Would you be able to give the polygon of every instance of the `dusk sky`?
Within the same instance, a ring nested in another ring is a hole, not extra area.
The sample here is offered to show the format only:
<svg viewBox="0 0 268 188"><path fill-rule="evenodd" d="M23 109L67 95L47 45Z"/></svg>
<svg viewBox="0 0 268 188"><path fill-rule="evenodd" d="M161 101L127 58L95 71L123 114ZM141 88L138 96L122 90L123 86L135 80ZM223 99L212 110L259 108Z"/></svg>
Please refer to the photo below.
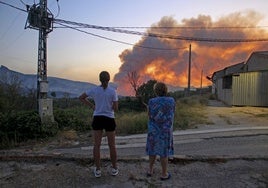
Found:
<svg viewBox="0 0 268 188"><path fill-rule="evenodd" d="M167 31L167 33L188 37L221 38L248 36L248 38L268 38L268 0L227 0L223 1L207 0L190 0L186 1L172 0L66 0L48 0L48 7L56 19L64 20L93 25L109 27L131 27L123 29L133 31L146 32L151 26L168 27L170 22L172 27L183 26L202 26L207 22L209 26L226 27L247 26L254 27L260 31L238 31L234 29L231 32L227 31L211 32L211 30L202 31L202 35L198 35L198 32L187 31ZM98 73L104 69L111 73L112 81L117 82L120 91L127 86L119 80L124 80L126 75L124 71L134 70L143 75L142 80L155 79L160 80L172 85L185 86L185 72L187 65L186 51L176 52L176 54L167 53L160 50L148 50L117 42L98 37L67 28L56 28L60 25L53 25L57 27L48 35L47 52L48 76L51 76L98 84ZM193 53L193 73L200 75L197 71L203 68L205 76L227 66L245 61L252 52L257 50L268 51L268 42L248 43L227 45L211 43L200 43L188 41L181 41L171 42L166 40L152 41L143 36L90 29L83 29L84 31L113 40L150 47L173 48L187 48L191 42ZM0 65L4 65L13 70L28 74L36 74L37 68L38 36L38 30L24 29L27 18L27 13L0 3ZM32 5L40 0L0 0L0 2L4 2L25 10L25 4ZM198 77L195 83L194 79L192 84L198 87ZM217 58L211 55L220 54ZM212 54L205 56L208 51ZM137 29L132 27L146 27ZM216 65L216 61L223 61ZM172 80L176 76L179 80ZM224 49L228 50L225 55ZM161 66L161 71L157 69ZM175 67L179 67L177 71Z"/></svg>

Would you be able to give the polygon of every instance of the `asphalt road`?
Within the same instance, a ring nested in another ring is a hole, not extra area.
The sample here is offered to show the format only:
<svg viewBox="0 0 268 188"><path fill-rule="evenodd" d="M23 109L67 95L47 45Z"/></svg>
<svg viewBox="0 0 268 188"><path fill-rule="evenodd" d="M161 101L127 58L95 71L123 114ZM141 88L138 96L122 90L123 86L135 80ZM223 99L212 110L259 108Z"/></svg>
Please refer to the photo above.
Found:
<svg viewBox="0 0 268 188"><path fill-rule="evenodd" d="M207 138L193 138L185 140L176 140L174 143L175 157L178 156L181 158L187 156L196 158L201 157L218 158L222 157L227 158L262 158L268 158L268 134L256 134L254 135L224 136L211 137ZM140 144L133 147L118 147L118 155L123 157L127 155L129 157L136 157L145 155L145 145ZM108 156L109 154L107 149L103 149L103 154Z"/></svg>
<svg viewBox="0 0 268 188"><path fill-rule="evenodd" d="M145 135L118 138L118 153L120 174L116 177L109 176L109 168L110 164L109 160L105 160L105 156L110 156L105 146L102 150L102 168L103 176L99 179L95 178L92 173L92 147L73 147L53 149L41 149L37 151L20 150L0 151L0 188L23 187L27 188L36 187L95 187L99 188L113 187L127 188L138 187L175 187L204 188L227 187L238 188L242 187L255 188L264 188L268 187L268 129L260 130L242 130L238 131L229 129L224 131L210 131L180 132L174 135L175 149L175 154L174 159L170 161L169 167L169 171L172 175L171 179L163 182L159 180L160 174L160 164L158 161L155 166L155 173L152 178L147 178L145 174L148 164L145 153Z"/></svg>
<svg viewBox="0 0 268 188"><path fill-rule="evenodd" d="M175 149L178 154L186 155L190 155L213 156L238 156L245 157L247 156L262 157L266 156L268 159L268 135L255 135L251 136L245 136L227 137L223 137L204 139L195 142L179 144L175 144Z"/></svg>

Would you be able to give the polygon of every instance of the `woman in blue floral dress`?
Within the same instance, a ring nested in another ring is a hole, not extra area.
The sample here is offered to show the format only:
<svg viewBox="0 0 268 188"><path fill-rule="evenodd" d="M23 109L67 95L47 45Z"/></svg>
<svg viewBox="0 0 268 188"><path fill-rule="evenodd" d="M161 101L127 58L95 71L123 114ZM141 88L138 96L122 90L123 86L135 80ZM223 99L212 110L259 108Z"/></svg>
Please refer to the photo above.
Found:
<svg viewBox="0 0 268 188"><path fill-rule="evenodd" d="M171 97L167 97L167 88L165 84L158 81L154 86L154 92L156 93L157 97L150 99L148 105L148 116L149 114L148 131L146 149L146 151L149 156L149 169L146 176L151 176L153 173L153 168L155 161L157 155L160 156L161 166L162 167L161 180L165 180L171 177L170 173L167 171L168 163L168 156L174 155L173 140L173 124L175 108L175 100Z"/></svg>

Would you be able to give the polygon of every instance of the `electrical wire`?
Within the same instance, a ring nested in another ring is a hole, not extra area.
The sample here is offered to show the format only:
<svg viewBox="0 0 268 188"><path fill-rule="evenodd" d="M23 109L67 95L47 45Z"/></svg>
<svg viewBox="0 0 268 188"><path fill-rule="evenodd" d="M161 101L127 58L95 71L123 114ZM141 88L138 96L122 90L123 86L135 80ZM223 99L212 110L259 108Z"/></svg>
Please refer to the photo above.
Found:
<svg viewBox="0 0 268 188"><path fill-rule="evenodd" d="M58 11L56 16L54 17L56 18L59 16L60 12L60 6L58 0L55 1L57 1L57 5Z"/></svg>
<svg viewBox="0 0 268 188"><path fill-rule="evenodd" d="M16 9L24 12L28 12L26 10L16 7L10 4L6 3L2 1L0 1L0 4L3 4Z"/></svg>
<svg viewBox="0 0 268 188"><path fill-rule="evenodd" d="M61 23L78 26L86 28L98 29L101 30L108 31L112 32L129 34L136 35L151 37L165 38L177 40L195 41L204 42L213 42L234 43L253 42L267 42L268 40L268 38L245 39L239 39L235 38L231 39L217 38L209 38L193 37L181 36L175 35L171 35L159 33L143 32L134 31L130 30L120 29L112 27L106 27L94 25L87 24L74 22L72 21L68 21L59 19L55 19L54 22L59 24L60 23Z"/></svg>
<svg viewBox="0 0 268 188"><path fill-rule="evenodd" d="M134 44L121 41L113 39L99 35L88 32L77 28L66 25L60 23L56 23L58 24L65 27L66 28L72 29L80 32L84 33L100 38L108 40L115 42L116 42L127 45L131 45L131 46L143 48L148 49L158 50L169 51L180 50L188 48L189 47L173 48L161 48L151 47L147 46L139 45Z"/></svg>
<svg viewBox="0 0 268 188"><path fill-rule="evenodd" d="M53 15L54 18L57 18L60 14L60 6L58 0L51 2L50 3L48 6L48 7L52 7L55 3L56 1L57 11L56 16Z"/></svg>
<svg viewBox="0 0 268 188"><path fill-rule="evenodd" d="M108 26L112 28L123 29L160 29L158 30L165 29L178 29L185 30L189 29L194 30L199 30L220 29L228 29L226 30L233 29L253 29L268 28L268 26L255 26L249 27L245 26L239 27L190 27L186 26L178 27L180 26L164 27L149 27L127 26ZM80 26L76 26L76 28L84 28L86 27ZM58 28L60 28L59 26Z"/></svg>
<svg viewBox="0 0 268 188"><path fill-rule="evenodd" d="M27 6L27 4L22 1L24 0L20 0L20 1L23 5Z"/></svg>
<svg viewBox="0 0 268 188"><path fill-rule="evenodd" d="M74 22L72 21L68 21L60 19L54 19L53 21L54 23L63 24L67 24L77 26L84 28L90 28L95 29L108 31L112 32L129 34L143 36L154 37L171 39L178 40L192 41L205 42L209 42L236 43L241 43L248 42L246 43L253 42L267 42L268 38L244 39L239 39L235 38L231 39L217 38L210 38L192 37L173 35L164 34L160 33L142 32L141 32L123 29L119 27L106 27L81 23ZM0 4L3 4L22 11L27 12L27 11L9 4L4 2L0 1ZM214 27L217 28L251 28L249 27ZM189 29L194 27L188 27ZM201 28L203 27L199 27L199 29ZM169 27L164 27L167 28Z"/></svg>
<svg viewBox="0 0 268 188"><path fill-rule="evenodd" d="M268 26L199 26L201 27L195 26L169 26L171 27L165 26L166 27L158 26L153 26L149 27L141 26L109 26L113 28L124 29L179 29L183 30L187 29L196 30L202 30L207 29L205 30L213 29L211 30L221 29L219 30L226 29L253 29L268 28Z"/></svg>

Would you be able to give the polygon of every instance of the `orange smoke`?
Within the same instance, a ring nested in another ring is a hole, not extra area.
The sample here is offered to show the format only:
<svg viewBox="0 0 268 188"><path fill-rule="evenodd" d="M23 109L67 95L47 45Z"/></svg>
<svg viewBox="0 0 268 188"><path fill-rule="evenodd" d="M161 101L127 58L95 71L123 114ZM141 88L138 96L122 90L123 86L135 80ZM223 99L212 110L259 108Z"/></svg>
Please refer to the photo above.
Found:
<svg viewBox="0 0 268 188"><path fill-rule="evenodd" d="M202 79L202 86L206 86L211 85L211 82L205 78L216 71L224 68L228 66L246 61L250 54L255 51L262 51L267 50L267 42L235 43L227 42L203 42L179 40L161 38L143 37L136 45L164 49L174 49L172 50L162 50L143 48L134 46L131 50L129 49L122 52L119 56L122 63L118 73L115 75L114 80L118 85L118 92L122 95L134 95L134 90L130 84L127 76L129 72L136 72L139 76L139 84L145 83L149 80L155 80L164 82L169 85L177 87L187 87L188 81L189 51L189 46L191 43L191 86L200 88ZM197 18L183 19L181 25L171 17L163 17L158 23L154 25L147 31L151 33L159 33L178 36L221 39L227 39L268 38L268 34L266 30L255 26L263 19L259 14L253 11L239 13L234 13L221 18L217 21L213 22L210 16L199 15ZM220 27L222 28L213 29L210 27ZM241 28L241 26L246 26L250 28ZM162 29L156 28L161 27Z"/></svg>

